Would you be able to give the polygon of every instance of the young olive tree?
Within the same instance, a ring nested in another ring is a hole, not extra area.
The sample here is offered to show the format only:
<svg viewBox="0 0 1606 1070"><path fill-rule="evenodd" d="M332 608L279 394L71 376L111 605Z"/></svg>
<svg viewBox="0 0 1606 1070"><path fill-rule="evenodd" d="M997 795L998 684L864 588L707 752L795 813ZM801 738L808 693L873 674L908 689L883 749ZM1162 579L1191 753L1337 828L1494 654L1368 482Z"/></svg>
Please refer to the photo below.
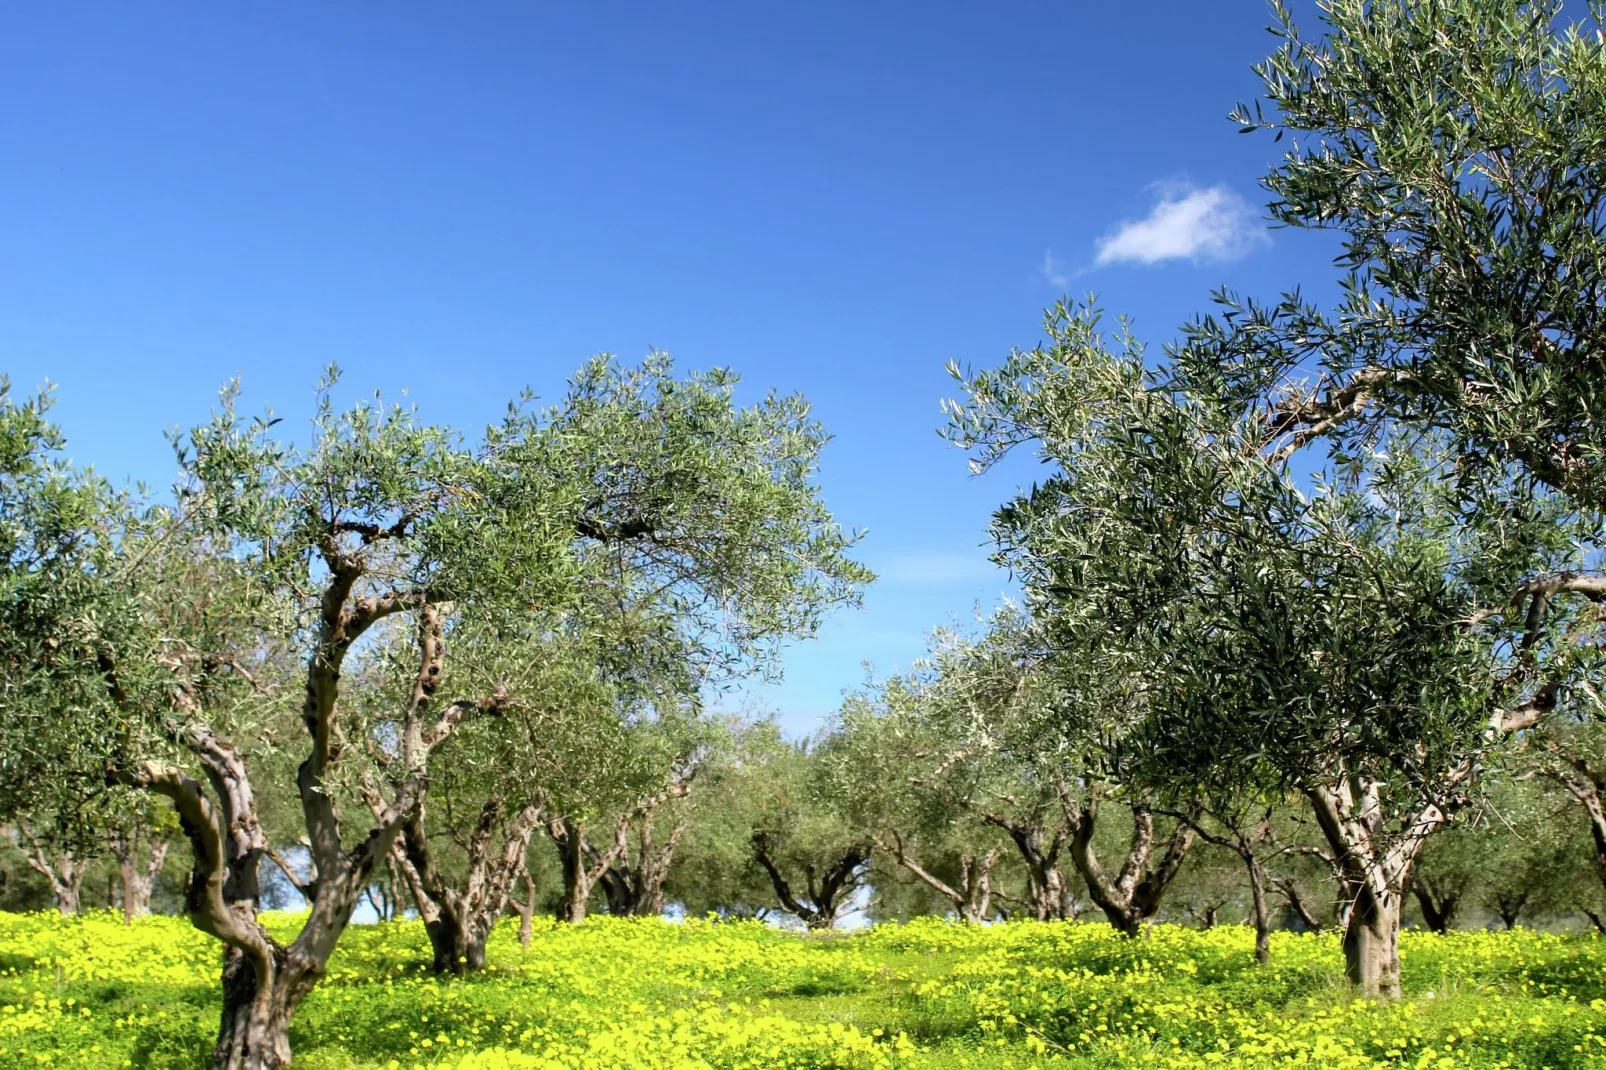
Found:
<svg viewBox="0 0 1606 1070"><path fill-rule="evenodd" d="M1482 509L1462 510L1439 453L1419 457L1397 442L1358 457L1334 457L1334 482L1300 490L1281 459L1264 455L1267 419L1203 389L1197 376L1183 383L1147 369L1141 347L1127 334L1112 352L1093 312L1058 306L1048 317L1049 342L965 381L969 402L951 407L951 433L984 469L1017 445L1031 442L1054 473L997 513L998 555L1020 573L1055 656L1128 695L1123 703L1064 703L1059 716L1112 742L1106 750L1131 779L1178 798L1259 784L1265 792L1298 791L1307 801L1354 898L1344 939L1349 975L1367 994L1397 995L1399 908L1424 839L1462 805L1485 751L1533 724L1550 708L1570 661L1544 604L1512 644L1508 592L1533 571L1568 567L1577 560L1563 507L1521 479L1489 488Z"/></svg>

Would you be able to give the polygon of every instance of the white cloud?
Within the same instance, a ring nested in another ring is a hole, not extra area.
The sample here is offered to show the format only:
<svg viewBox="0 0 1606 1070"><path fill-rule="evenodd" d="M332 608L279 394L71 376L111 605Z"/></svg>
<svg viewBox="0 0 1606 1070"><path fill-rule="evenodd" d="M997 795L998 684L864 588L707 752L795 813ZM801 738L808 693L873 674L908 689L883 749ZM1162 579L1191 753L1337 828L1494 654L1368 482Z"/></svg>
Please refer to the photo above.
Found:
<svg viewBox="0 0 1606 1070"><path fill-rule="evenodd" d="M1065 264L1054 257L1050 251L1045 251L1040 269L1041 278L1052 287L1063 290L1068 284L1072 277L1068 272Z"/></svg>
<svg viewBox="0 0 1606 1070"><path fill-rule="evenodd" d="M1124 221L1113 233L1098 243L1096 263L1135 262L1151 264L1174 259L1219 261L1237 259L1268 240L1248 202L1222 184L1202 189L1189 186L1160 187L1159 200L1146 218Z"/></svg>

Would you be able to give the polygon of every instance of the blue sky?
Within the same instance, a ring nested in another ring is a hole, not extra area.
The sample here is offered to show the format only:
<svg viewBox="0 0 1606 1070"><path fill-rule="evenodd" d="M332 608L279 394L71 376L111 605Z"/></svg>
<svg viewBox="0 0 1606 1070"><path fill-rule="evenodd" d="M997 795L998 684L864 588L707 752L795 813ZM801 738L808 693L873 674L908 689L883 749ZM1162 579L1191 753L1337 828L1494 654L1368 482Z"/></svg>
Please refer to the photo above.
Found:
<svg viewBox="0 0 1606 1070"><path fill-rule="evenodd" d="M977 480L936 434L947 359L983 366L1036 339L1042 308L1068 289L1135 317L1139 333L1158 345L1223 282L1259 295L1331 278L1329 239L1263 229L1257 178L1277 154L1270 137L1239 137L1223 116L1257 87L1249 67L1274 46L1261 3L1063 3L749 4L19 5L0 40L0 346L0 367L22 388L52 379L73 455L112 476L166 484L173 468L162 430L204 418L223 379L242 375L248 404L304 416L321 366L338 361L350 393L407 391L429 418L477 432L526 384L550 397L586 355L668 349L685 367L733 366L754 396L771 387L804 392L834 436L821 473L829 502L845 525L869 529L862 557L883 575L861 610L837 615L819 639L789 651L785 683L730 700L777 711L794 731L810 731L863 676L862 662L892 671L920 654L926 630L996 600L1008 583L985 562L987 514L1013 490L1012 472Z"/></svg>

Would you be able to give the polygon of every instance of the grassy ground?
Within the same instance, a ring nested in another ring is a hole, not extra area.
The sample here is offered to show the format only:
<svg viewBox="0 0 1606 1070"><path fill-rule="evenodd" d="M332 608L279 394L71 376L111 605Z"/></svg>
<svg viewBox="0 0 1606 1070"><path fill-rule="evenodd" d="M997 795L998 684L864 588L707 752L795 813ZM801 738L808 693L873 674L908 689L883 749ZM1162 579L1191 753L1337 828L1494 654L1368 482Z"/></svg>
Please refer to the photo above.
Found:
<svg viewBox="0 0 1606 1070"><path fill-rule="evenodd" d="M1014 924L972 929L929 920L852 935L802 937L751 924L673 924L598 918L577 929L547 925L522 949L505 926L494 937L484 976L440 981L419 969L429 956L421 928L413 923L353 928L320 986L297 1014L293 1038L297 1067L325 1070L453 1066L465 1068L937 1068L1289 1066L1571 1067L1606 1065L1606 940L1535 933L1408 934L1403 945L1408 999L1386 1007L1354 1000L1344 986L1335 938L1279 934L1270 968L1253 965L1251 933L1235 927L1202 932L1161 925L1139 941L1122 940L1101 924ZM191 1067L202 1065L215 1027L217 946L175 919L154 919L128 928L108 914L63 921L53 915L0 915L0 1066ZM280 916L270 921L288 937L296 919Z"/></svg>

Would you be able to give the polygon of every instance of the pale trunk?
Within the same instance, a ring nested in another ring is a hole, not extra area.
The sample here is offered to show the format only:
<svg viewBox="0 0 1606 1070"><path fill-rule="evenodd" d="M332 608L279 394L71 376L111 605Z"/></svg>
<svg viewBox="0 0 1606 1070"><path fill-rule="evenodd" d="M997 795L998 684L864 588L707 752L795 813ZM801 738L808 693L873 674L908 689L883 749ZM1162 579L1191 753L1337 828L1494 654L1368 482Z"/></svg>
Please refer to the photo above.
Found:
<svg viewBox="0 0 1606 1070"><path fill-rule="evenodd" d="M1398 948L1400 924L1399 898L1395 896L1376 897L1370 888L1363 886L1351 908L1343 940L1346 962L1346 978L1366 996L1390 1000L1401 996L1400 962Z"/></svg>
<svg viewBox="0 0 1606 1070"><path fill-rule="evenodd" d="M1398 940L1403 902L1409 886L1412 868L1426 836L1444 823L1444 814L1431 803L1407 820L1399 832L1386 835L1377 784L1359 777L1335 784L1307 790L1317 820L1339 864L1344 885L1354 894L1343 925L1346 975L1365 997L1391 1000L1401 997Z"/></svg>

